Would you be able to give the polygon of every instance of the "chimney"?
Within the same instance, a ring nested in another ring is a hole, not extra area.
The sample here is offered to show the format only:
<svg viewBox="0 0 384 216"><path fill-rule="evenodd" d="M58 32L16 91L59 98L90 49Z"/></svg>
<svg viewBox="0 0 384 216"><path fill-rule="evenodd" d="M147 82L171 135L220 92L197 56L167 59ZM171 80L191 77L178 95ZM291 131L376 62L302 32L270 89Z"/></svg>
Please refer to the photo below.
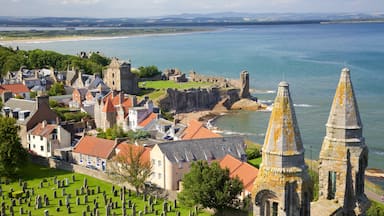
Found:
<svg viewBox="0 0 384 216"><path fill-rule="evenodd" d="M48 107L49 107L49 96L45 95L43 96L37 96L36 99L36 109L40 109L40 108L45 106Z"/></svg>
<svg viewBox="0 0 384 216"><path fill-rule="evenodd" d="M132 95L131 98L133 108L134 107L137 105L137 99L135 95Z"/></svg>
<svg viewBox="0 0 384 216"><path fill-rule="evenodd" d="M2 94L3 103L7 102L9 99L13 97L12 94L12 92L10 91L4 91Z"/></svg>
<svg viewBox="0 0 384 216"><path fill-rule="evenodd" d="M42 122L42 128L45 128L47 125L47 121L45 120L43 121Z"/></svg>

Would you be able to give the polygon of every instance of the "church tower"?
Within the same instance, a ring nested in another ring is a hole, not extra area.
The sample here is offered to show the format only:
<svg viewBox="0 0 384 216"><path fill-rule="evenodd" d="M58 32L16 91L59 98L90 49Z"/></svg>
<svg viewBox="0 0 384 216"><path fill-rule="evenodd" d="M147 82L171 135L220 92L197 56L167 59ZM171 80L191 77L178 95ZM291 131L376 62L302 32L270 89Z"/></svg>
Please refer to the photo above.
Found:
<svg viewBox="0 0 384 216"><path fill-rule="evenodd" d="M104 74L104 81L107 86L111 88L111 90L117 91L119 92L121 91L127 94L137 94L140 90L138 86L138 79L136 75L131 72L131 64L128 62L122 62L115 58L113 58L105 73Z"/></svg>
<svg viewBox="0 0 384 216"><path fill-rule="evenodd" d="M262 163L257 177L255 181L252 195L254 203L253 216L306 216L310 215L310 202L311 198L310 179L308 172L308 168L305 164L304 159L304 150L296 118L292 100L291 101L288 82L281 82L279 85L277 95L275 99L262 151Z"/></svg>
<svg viewBox="0 0 384 216"><path fill-rule="evenodd" d="M319 159L319 200L332 200L338 203L341 207L344 215L365 215L365 211L369 208L369 201L364 193L364 175L368 159L368 150L362 132L362 125L356 100L350 77L350 69L344 68L341 73L340 79L337 87L330 113L326 126L326 134L323 141Z"/></svg>

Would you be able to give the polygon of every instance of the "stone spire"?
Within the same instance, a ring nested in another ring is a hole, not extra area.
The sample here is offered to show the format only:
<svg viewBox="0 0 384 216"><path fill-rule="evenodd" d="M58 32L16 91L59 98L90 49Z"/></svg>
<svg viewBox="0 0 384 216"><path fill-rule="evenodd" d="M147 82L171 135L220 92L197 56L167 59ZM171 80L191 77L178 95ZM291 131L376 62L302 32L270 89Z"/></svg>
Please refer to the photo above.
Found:
<svg viewBox="0 0 384 216"><path fill-rule="evenodd" d="M284 169L291 169L296 168L301 169L305 166L304 159L304 151L302 142L291 97L290 98L289 86L287 82L281 82L278 88L277 95L275 99L263 147L263 153L267 156L263 162L264 167ZM285 160L289 158L289 162Z"/></svg>
<svg viewBox="0 0 384 216"><path fill-rule="evenodd" d="M358 142L360 145L365 143L362 136L362 125L357 104L352 84L350 77L350 69L344 68L341 73L340 79L337 87L329 117L326 125L327 129L326 137L334 139L344 139L345 142L340 142L347 145L350 143L352 144Z"/></svg>
<svg viewBox="0 0 384 216"><path fill-rule="evenodd" d="M310 186L310 180L304 160L304 151L294 109L289 90L289 86L287 82L281 82L278 88L277 95L275 99L265 139L262 151L262 163L257 177L254 184L254 190L252 194L254 201L254 216L263 215L310 215L310 199L311 195Z"/></svg>
<svg viewBox="0 0 384 216"><path fill-rule="evenodd" d="M369 202L364 192L364 173L367 166L368 156L368 150L365 144L365 140L362 134L363 128L351 80L349 68L343 68L333 101L329 117L326 126L326 135L324 138L319 159L320 164L319 169L319 200L337 200L344 214L351 215L363 215L369 206Z"/></svg>

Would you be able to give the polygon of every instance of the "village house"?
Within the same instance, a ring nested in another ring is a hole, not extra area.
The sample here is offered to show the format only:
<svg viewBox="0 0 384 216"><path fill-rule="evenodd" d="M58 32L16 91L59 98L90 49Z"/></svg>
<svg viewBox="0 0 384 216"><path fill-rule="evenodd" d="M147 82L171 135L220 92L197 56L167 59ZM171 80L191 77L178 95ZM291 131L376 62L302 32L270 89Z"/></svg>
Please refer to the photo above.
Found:
<svg viewBox="0 0 384 216"><path fill-rule="evenodd" d="M107 161L113 157L115 153L115 148L117 143L113 140L110 140L99 138L92 136L83 136L73 149L72 154L73 159L76 164L87 167L91 169L106 171L107 167Z"/></svg>
<svg viewBox="0 0 384 216"><path fill-rule="evenodd" d="M239 198L243 200L245 198L250 196L252 192L253 186L253 184L256 178L259 170L246 162L240 160L228 154L221 160L219 164L222 169L228 169L230 174L230 178L234 178L238 177L239 179L243 184L243 189L241 194Z"/></svg>
<svg viewBox="0 0 384 216"><path fill-rule="evenodd" d="M184 131L181 136L181 139L184 140L193 139L212 138L217 137L221 137L221 135L215 133L205 127L203 123L196 120L192 119L188 124L187 128Z"/></svg>
<svg viewBox="0 0 384 216"><path fill-rule="evenodd" d="M28 149L32 152L40 156L46 157L50 157L54 155L54 150L63 148L70 147L71 141L71 134L59 125L55 124L47 124L47 121L43 121L34 127L32 130L28 131Z"/></svg>
<svg viewBox="0 0 384 216"><path fill-rule="evenodd" d="M177 190L181 189L180 184L184 174L188 173L192 162L200 160L204 160L209 162L221 160L228 154L232 155L232 156L241 160L246 160L245 147L243 138L239 137L220 137L216 138L199 139L189 140L184 140L174 141L157 144L153 147L150 155L153 173L150 181L159 187L168 190Z"/></svg>
<svg viewBox="0 0 384 216"><path fill-rule="evenodd" d="M3 92L7 92L7 91L12 93L12 96L13 98L20 97L24 99L30 99L30 91L27 86L21 83L16 83L14 84L6 84L0 85L0 94L3 94ZM6 100L5 98L4 101Z"/></svg>
<svg viewBox="0 0 384 216"><path fill-rule="evenodd" d="M49 96L38 96L35 101L20 99L12 98L5 102L1 112L5 116L12 117L16 119L16 123L20 126L19 134L23 147L28 149L27 132L35 127L39 123L45 120L50 124L57 123L58 115L54 111L50 109L49 104Z"/></svg>

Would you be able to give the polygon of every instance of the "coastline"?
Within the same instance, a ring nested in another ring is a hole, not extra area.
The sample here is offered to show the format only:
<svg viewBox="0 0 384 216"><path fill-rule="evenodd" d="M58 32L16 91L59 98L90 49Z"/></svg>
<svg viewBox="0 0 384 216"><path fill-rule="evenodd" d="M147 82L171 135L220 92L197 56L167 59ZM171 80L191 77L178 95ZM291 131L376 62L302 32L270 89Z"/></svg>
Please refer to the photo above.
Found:
<svg viewBox="0 0 384 216"><path fill-rule="evenodd" d="M79 41L102 40L109 40L122 39L136 37L160 36L167 35L167 36L189 34L205 32L219 31L221 29L192 29L188 30L185 30L177 32L171 32L173 31L165 32L159 32L153 33L149 32L135 33L128 33L123 35L113 36L83 35L85 36L76 35L68 36L64 35L54 36L50 37L50 36L44 37L46 36L36 37L8 37L6 38L0 37L0 45L11 45L17 43L24 43L28 44L39 43L62 42Z"/></svg>

